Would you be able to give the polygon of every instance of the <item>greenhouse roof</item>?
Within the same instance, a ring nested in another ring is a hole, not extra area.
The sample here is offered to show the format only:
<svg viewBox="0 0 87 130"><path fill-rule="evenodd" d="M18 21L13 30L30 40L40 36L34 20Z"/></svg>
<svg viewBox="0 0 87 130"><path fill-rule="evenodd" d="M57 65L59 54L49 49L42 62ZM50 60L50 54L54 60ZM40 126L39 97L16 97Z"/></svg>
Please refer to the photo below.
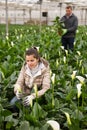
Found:
<svg viewBox="0 0 87 130"><path fill-rule="evenodd" d="M28 4L33 3L37 3L38 1L49 2L47 1L54 2L52 1L64 3L66 2L67 3L72 3L83 4L81 5L86 4L87 4L87 0L7 0L9 2L21 3ZM5 2L6 0L0 0L0 2Z"/></svg>
<svg viewBox="0 0 87 130"><path fill-rule="evenodd" d="M75 6L83 7L87 8L87 0L0 0L0 4L3 3L3 5L6 1L10 4L14 4L19 5L19 6L24 5L29 7L30 5L30 7L37 3L40 4L41 2L44 3L50 3L52 6L52 3L57 2L58 3L67 4L71 4Z"/></svg>
<svg viewBox="0 0 87 130"><path fill-rule="evenodd" d="M87 8L87 0L62 0L61 2L63 3L67 3L68 5L68 3L79 6L83 6L81 7L86 6Z"/></svg>

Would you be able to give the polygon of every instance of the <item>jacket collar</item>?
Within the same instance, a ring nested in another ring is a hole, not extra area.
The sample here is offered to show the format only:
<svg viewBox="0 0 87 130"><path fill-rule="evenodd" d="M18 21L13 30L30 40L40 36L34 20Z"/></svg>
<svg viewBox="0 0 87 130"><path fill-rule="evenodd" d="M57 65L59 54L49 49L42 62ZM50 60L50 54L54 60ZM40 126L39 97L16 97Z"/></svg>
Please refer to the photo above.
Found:
<svg viewBox="0 0 87 130"><path fill-rule="evenodd" d="M69 18L75 15L72 13L71 12L70 16L65 15L66 19L68 16Z"/></svg>
<svg viewBox="0 0 87 130"><path fill-rule="evenodd" d="M43 69L44 70L46 68L44 64L41 62L40 63L38 67L38 71L33 75L32 75L31 71L26 63L25 70L26 68L25 73L31 77L36 77L40 75L41 75Z"/></svg>

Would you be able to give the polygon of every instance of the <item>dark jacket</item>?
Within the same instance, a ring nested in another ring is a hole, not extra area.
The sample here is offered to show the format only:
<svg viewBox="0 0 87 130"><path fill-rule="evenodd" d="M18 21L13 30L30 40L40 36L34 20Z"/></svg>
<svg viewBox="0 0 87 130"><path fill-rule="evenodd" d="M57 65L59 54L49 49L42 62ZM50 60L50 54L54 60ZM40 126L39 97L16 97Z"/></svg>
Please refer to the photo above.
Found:
<svg viewBox="0 0 87 130"><path fill-rule="evenodd" d="M66 15L65 15L62 17L60 21L63 23L64 23L64 24L63 28L67 29L67 33L62 36L65 37L75 37L76 32L78 25L78 19L77 18L73 13L68 19Z"/></svg>

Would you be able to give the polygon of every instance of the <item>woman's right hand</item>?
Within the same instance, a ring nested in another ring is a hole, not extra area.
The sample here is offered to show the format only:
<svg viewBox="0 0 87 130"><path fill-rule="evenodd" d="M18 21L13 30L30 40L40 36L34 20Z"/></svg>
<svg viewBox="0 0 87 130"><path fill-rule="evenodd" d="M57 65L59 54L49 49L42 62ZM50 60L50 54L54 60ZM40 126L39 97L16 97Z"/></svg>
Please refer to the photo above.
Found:
<svg viewBox="0 0 87 130"><path fill-rule="evenodd" d="M16 95L17 99L21 99L23 96L23 94L18 91L17 90Z"/></svg>

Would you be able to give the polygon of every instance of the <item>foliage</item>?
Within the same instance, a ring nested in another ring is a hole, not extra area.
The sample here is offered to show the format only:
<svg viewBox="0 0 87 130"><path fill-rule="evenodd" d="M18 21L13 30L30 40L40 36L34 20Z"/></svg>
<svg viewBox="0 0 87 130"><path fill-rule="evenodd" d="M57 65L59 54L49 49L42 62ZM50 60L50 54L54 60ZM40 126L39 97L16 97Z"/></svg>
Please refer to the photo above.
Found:
<svg viewBox="0 0 87 130"><path fill-rule="evenodd" d="M67 32L66 28L65 30L64 28L64 24L65 23L61 22L60 17L56 16L55 20L53 21L54 23L54 27L58 34L59 35L61 36Z"/></svg>
<svg viewBox="0 0 87 130"><path fill-rule="evenodd" d="M41 27L41 33L39 27L40 26L25 26L21 25L16 27L11 25L9 28L9 36L5 36L4 28L3 30L0 34L1 35L0 40L0 129L4 129L8 130L12 129L13 130L20 130L24 129L28 130L45 130L52 129L46 122L49 120L56 120L60 125L61 130L83 130L87 128L87 99L87 63L87 54L86 50L87 46L87 27L85 26L79 27L77 32L74 51L73 52L65 50L63 48L61 45L60 37L59 36L55 30L54 26L51 26ZM28 108L23 107L22 105L18 104L16 105L20 108L19 116L16 117L9 109L9 102L14 95L13 90L13 84L16 82L19 72L24 61L24 53L27 47L28 48L32 46L36 46L40 47L39 49L40 55L47 59L50 63L51 71L52 71L51 76L55 75L54 79L54 83L51 79L51 86L50 90L46 92L44 96L43 96L39 99L34 101L32 107L29 106ZM79 91L77 89L76 85L81 83L81 94L79 98L77 96ZM76 78L76 76L80 76L84 78L84 82L82 85L81 81ZM68 113L71 123L69 124L67 119L65 113ZM76 73L73 72L76 71Z"/></svg>

